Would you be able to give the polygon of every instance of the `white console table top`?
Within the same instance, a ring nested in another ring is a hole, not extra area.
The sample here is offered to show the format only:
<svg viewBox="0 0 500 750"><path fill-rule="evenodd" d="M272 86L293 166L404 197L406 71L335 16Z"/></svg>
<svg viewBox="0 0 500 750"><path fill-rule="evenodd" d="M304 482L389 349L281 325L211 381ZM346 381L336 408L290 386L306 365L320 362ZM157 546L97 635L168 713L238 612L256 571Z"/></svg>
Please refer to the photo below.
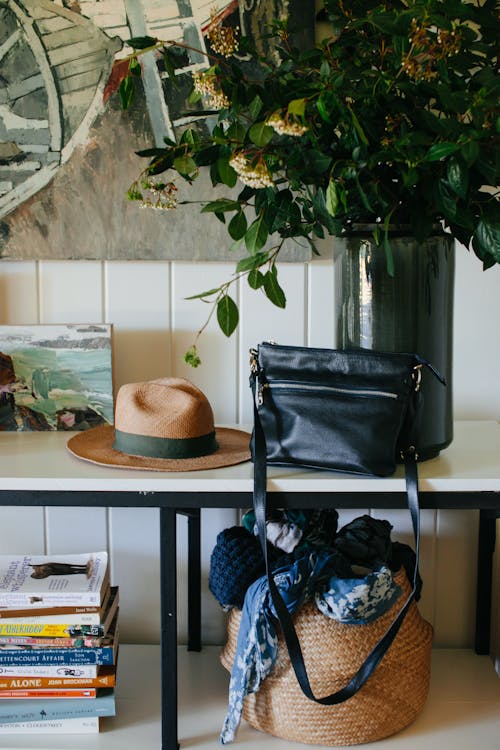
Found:
<svg viewBox="0 0 500 750"><path fill-rule="evenodd" d="M153 472L103 467L77 459L66 450L66 441L75 433L57 432L1 432L0 437L0 490L98 491L181 492L252 492L253 463L248 462L227 468L186 472ZM493 421L459 421L455 423L453 443L436 458L419 464L420 491L463 492L500 491L500 423ZM376 478L297 468L269 467L268 490L284 492L403 492L405 487L402 467L398 467L394 477Z"/></svg>

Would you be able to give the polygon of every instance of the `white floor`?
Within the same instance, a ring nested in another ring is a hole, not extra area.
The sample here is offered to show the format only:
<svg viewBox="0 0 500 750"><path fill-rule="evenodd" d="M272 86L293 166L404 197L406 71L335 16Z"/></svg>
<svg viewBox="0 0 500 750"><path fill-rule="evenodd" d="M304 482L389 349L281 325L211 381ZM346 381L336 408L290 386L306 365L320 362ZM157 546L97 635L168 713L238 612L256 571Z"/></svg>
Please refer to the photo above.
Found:
<svg viewBox="0 0 500 750"><path fill-rule="evenodd" d="M398 735L383 741L362 746L378 750L500 750L500 682L489 657L479 657L468 650L436 650L433 654L431 689L426 708L413 725ZM0 740L1 750L148 750L160 750L159 653L158 646L121 646L117 693L117 717L101 719L101 733L89 736L3 736ZM179 649L180 683L179 734L182 748L197 750L214 750L219 747L218 735L226 707L228 675L218 662L218 647L206 647L200 654ZM284 750L307 747L279 740L253 730L243 722L233 750Z"/></svg>

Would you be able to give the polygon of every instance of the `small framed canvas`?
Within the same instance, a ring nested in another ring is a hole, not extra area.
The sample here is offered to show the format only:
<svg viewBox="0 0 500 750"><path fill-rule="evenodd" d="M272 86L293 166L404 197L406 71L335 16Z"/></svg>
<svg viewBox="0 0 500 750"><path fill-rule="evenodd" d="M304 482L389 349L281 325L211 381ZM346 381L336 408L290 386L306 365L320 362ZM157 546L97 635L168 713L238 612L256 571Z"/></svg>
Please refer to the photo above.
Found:
<svg viewBox="0 0 500 750"><path fill-rule="evenodd" d="M68 324L64 325L0 325L0 431L80 431L103 424L113 424L112 346L112 326L108 324Z"/></svg>

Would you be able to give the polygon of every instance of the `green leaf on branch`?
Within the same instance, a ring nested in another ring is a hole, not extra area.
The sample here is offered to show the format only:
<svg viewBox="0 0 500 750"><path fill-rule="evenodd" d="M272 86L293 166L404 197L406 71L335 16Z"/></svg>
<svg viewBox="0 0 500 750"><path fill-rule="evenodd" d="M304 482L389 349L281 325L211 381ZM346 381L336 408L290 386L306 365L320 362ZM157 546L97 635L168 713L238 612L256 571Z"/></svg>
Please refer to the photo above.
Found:
<svg viewBox="0 0 500 750"><path fill-rule="evenodd" d="M193 158L189 156L185 155L186 156L181 156L174 159L173 164L174 168L178 171L181 176L185 176L190 177L195 174L198 170L197 166Z"/></svg>
<svg viewBox="0 0 500 750"><path fill-rule="evenodd" d="M129 70L132 76L137 77L141 77L142 71L141 65L136 57L130 59L129 66Z"/></svg>
<svg viewBox="0 0 500 750"><path fill-rule="evenodd" d="M325 197L326 208L328 212L331 216L336 216L339 206L339 200L336 185L334 181L330 179L328 186L326 190Z"/></svg>
<svg viewBox="0 0 500 750"><path fill-rule="evenodd" d="M237 265L236 269L236 273L242 273L251 270L256 269L266 262L269 256L269 252L261 252L254 255L246 257L240 260Z"/></svg>
<svg viewBox="0 0 500 750"><path fill-rule="evenodd" d="M468 171L463 163L457 157L453 157L448 161L447 170L447 182L455 193L464 199L466 198L468 189Z"/></svg>
<svg viewBox="0 0 500 750"><path fill-rule="evenodd" d="M247 281L250 287L254 290L261 288L264 284L265 278L264 280L264 275L259 269L255 268L249 272L247 277Z"/></svg>
<svg viewBox="0 0 500 750"><path fill-rule="evenodd" d="M220 178L223 184L229 187L235 187L238 177L236 172L233 167L229 163L228 157L218 158L217 167Z"/></svg>
<svg viewBox="0 0 500 750"><path fill-rule="evenodd" d="M264 280L263 285L264 291L267 297L273 304L282 309L286 307L286 297L284 292L278 282L276 266L273 266L273 268L264 274Z"/></svg>
<svg viewBox="0 0 500 750"><path fill-rule="evenodd" d="M448 142L443 142L432 145L429 149L425 157L425 161L429 162L436 161L446 157L455 152L459 149L459 145L454 143Z"/></svg>
<svg viewBox="0 0 500 750"><path fill-rule="evenodd" d="M238 201L233 200L224 198L220 198L206 204L201 210L201 213L216 212L222 212L239 211L241 207Z"/></svg>
<svg viewBox="0 0 500 750"><path fill-rule="evenodd" d="M263 214L260 214L247 230L245 234L245 243L249 253L254 254L264 246L268 238L268 228Z"/></svg>
<svg viewBox="0 0 500 750"><path fill-rule="evenodd" d="M500 263L500 217L495 221L485 217L479 221L472 242L474 251L483 261L488 259L488 256L493 259L495 263Z"/></svg>
<svg viewBox="0 0 500 750"><path fill-rule="evenodd" d="M262 148L268 144L273 137L274 133L274 129L268 125L264 122L260 122L254 124L249 130L249 136L251 140L254 144L260 148Z"/></svg>
<svg viewBox="0 0 500 750"><path fill-rule="evenodd" d="M134 80L132 76L126 76L121 82L118 89L122 108L125 110L129 108L135 96L135 87Z"/></svg>
<svg viewBox="0 0 500 750"><path fill-rule="evenodd" d="M135 49L140 49L140 50L155 46L158 42L158 39L150 36L142 36L140 37L133 37L126 41L128 45Z"/></svg>
<svg viewBox="0 0 500 750"><path fill-rule="evenodd" d="M290 101L287 108L289 113L300 117L304 116L305 110L306 100L303 98L297 99Z"/></svg>
<svg viewBox="0 0 500 750"><path fill-rule="evenodd" d="M218 287L184 298L187 300L202 299L211 296L219 292L220 292L220 287Z"/></svg>
<svg viewBox="0 0 500 750"><path fill-rule="evenodd" d="M198 354L196 346L192 345L184 354L184 359L185 363L194 368L196 368L201 365L201 360Z"/></svg>
<svg viewBox="0 0 500 750"><path fill-rule="evenodd" d="M217 321L223 333L229 337L234 331L238 325L239 315L237 305L229 295L225 294L217 303Z"/></svg>
<svg viewBox="0 0 500 750"><path fill-rule="evenodd" d="M228 231L230 235L233 240L238 240L244 237L247 230L247 220L244 212L240 210L233 216L228 225Z"/></svg>

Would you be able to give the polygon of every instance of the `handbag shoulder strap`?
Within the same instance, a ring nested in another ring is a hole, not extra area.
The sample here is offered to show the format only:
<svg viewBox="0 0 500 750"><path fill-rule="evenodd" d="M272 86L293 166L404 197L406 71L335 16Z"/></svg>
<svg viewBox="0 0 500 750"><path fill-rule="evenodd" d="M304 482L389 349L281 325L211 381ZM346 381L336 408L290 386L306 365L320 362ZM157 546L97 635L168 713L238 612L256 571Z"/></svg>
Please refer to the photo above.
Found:
<svg viewBox="0 0 500 750"><path fill-rule="evenodd" d="M265 561L267 579L272 599L288 650L291 662L301 689L308 698L323 705L333 705L341 703L355 695L366 682L378 665L394 640L416 594L417 588L420 532L420 516L419 509L417 458L414 448L406 452L405 462L407 500L413 527L416 559L411 592L385 633L365 659L352 679L341 689L329 695L320 697L315 696L311 687L299 641L289 612L278 590L269 566L266 533L267 457L265 436L258 411L254 392L254 489L253 500L256 523Z"/></svg>

